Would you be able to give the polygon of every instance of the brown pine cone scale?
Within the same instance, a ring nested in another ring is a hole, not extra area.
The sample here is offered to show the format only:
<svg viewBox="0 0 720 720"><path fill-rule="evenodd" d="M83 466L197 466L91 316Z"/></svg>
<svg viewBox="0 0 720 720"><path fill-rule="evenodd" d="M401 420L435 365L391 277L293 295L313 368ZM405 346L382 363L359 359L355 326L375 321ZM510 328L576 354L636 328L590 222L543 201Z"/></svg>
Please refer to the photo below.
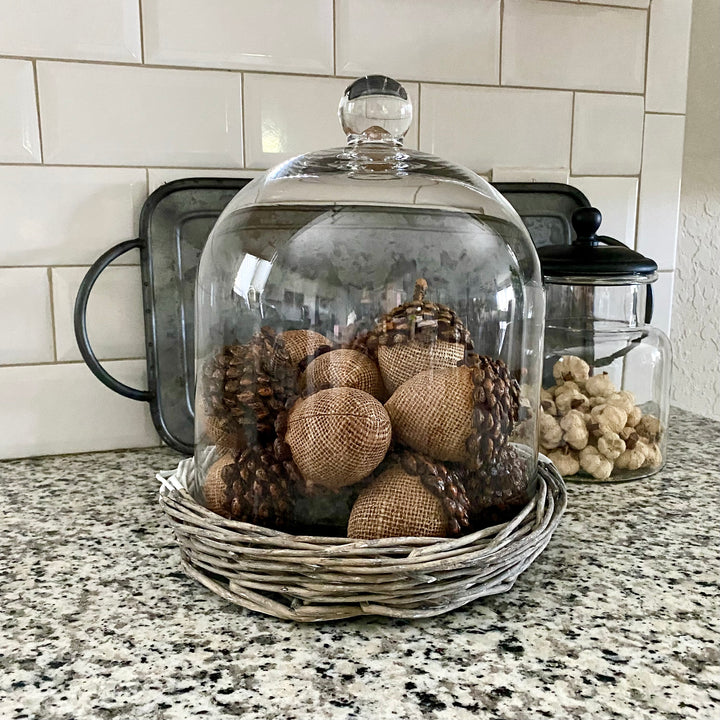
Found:
<svg viewBox="0 0 720 720"><path fill-rule="evenodd" d="M507 521L519 511L530 499L532 489L526 463L515 448L508 444L500 449L491 461L474 471L467 473L463 479L470 506L469 514L471 525L475 528L485 527Z"/></svg>
<svg viewBox="0 0 720 720"><path fill-rule="evenodd" d="M239 454L233 461L222 468L221 477L225 484L225 493L224 514L231 519L258 524L269 527L287 528L292 520L296 490L290 474L286 471L286 463L281 462L273 448L264 448L258 445L252 445Z"/></svg>
<svg viewBox="0 0 720 720"><path fill-rule="evenodd" d="M470 505L462 479L462 472L422 454L408 450L404 450L398 454L401 466L407 474L419 477L424 487L440 500L448 518L447 536L458 536L469 526L469 513Z"/></svg>
<svg viewBox="0 0 720 720"><path fill-rule="evenodd" d="M469 456L468 467L472 470L477 470L497 460L504 448L508 447L510 435L519 416L520 394L518 382L510 377L506 364L501 360L470 353L464 363L471 368L474 406L472 422L473 430L466 440L466 447Z"/></svg>
<svg viewBox="0 0 720 720"><path fill-rule="evenodd" d="M243 448L255 442L262 444L272 443L276 435L274 418L277 413L294 401L297 395L297 371L288 363L275 363L271 370L272 361L283 357L283 341L271 328L265 327L251 338L248 344L227 345L207 363L203 370L204 402L209 414L215 417L230 432L240 436L239 447Z"/></svg>
<svg viewBox="0 0 720 720"><path fill-rule="evenodd" d="M428 302L424 299L428 285L424 278L416 280L413 299L398 306L382 317L375 329L369 333L363 344L371 352L376 351L378 345L395 345L415 340L428 345L438 341L463 344L469 351L474 347L469 333L456 313L445 304Z"/></svg>

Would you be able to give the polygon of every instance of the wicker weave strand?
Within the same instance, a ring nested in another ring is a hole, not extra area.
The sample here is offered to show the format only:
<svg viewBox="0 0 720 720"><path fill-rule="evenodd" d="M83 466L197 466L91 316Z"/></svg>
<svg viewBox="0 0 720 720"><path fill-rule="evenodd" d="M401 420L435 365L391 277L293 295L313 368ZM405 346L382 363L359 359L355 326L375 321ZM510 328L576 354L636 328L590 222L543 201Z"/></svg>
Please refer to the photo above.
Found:
<svg viewBox="0 0 720 720"><path fill-rule="evenodd" d="M251 610L282 618L305 622L336 620L361 615L380 615L402 618L422 618L446 613L482 597L505 592L546 547L566 507L566 491L561 477L551 463L541 460L538 467L538 489L534 498L509 522L455 539L425 537L367 540L289 535L280 531L222 518L196 502L188 491L197 485L193 459L182 461L175 472L158 475L161 482L160 505L169 518L181 551L181 565L187 574L224 599Z"/></svg>

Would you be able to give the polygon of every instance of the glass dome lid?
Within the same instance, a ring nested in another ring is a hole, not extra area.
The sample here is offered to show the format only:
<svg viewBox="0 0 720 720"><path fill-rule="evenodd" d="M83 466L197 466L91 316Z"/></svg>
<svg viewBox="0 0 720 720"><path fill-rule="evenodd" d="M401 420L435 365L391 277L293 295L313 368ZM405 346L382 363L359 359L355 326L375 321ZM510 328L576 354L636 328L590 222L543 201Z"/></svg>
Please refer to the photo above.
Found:
<svg viewBox="0 0 720 720"><path fill-rule="evenodd" d="M510 204L488 183L474 172L429 154L403 147L403 139L411 124L413 115L412 105L403 86L386 76L374 75L358 79L345 90L339 105L338 116L348 141L345 147L311 152L291 159L275 167L247 186L227 208L227 215L240 206L291 203L325 204L330 203L434 207L450 208L493 215L521 225L521 220Z"/></svg>
<svg viewBox="0 0 720 720"><path fill-rule="evenodd" d="M401 145L413 117L405 88L385 76L369 76L351 83L340 100L339 115L349 143L344 147L304 154L271 169L244 188L221 214L203 250L196 285L196 460L206 506L229 517L278 528L368 538L396 535L455 535L500 521L526 502L534 487L537 459L537 426L544 320L544 299L538 257L526 228L511 205L483 179L471 171ZM406 506L411 495L412 513L386 512L387 503Z"/></svg>

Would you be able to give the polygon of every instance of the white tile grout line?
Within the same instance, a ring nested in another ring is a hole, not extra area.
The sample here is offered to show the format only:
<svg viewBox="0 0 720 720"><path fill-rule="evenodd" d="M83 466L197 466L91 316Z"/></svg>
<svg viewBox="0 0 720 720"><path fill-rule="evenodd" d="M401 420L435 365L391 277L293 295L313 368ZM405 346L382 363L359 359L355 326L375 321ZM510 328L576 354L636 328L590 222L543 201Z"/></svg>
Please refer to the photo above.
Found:
<svg viewBox="0 0 720 720"><path fill-rule="evenodd" d="M504 20L505 8L505 0L500 0L500 3L499 12L500 10L499 25L498 70L498 86L502 86L502 73L503 51Z"/></svg>
<svg viewBox="0 0 720 720"><path fill-rule="evenodd" d="M44 163L44 152L41 113L40 110L40 102L37 67L37 61L33 59L32 64L33 76L35 100L36 113L38 126L38 132L40 147L40 164Z"/></svg>
<svg viewBox="0 0 720 720"><path fill-rule="evenodd" d="M53 263L49 267L47 263L42 265L33 264L0 265L0 270L34 268L34 269L50 267L52 269L83 269L87 270L91 267L91 263L83 264L63 264ZM140 263L129 263L113 262L111 267L115 268L120 267L140 267Z"/></svg>
<svg viewBox="0 0 720 720"><path fill-rule="evenodd" d="M52 337L54 363L57 363L58 359L57 352L57 342L56 319L54 296L54 292L52 276L52 268L47 266L47 272L50 306L50 313Z"/></svg>
<svg viewBox="0 0 720 720"><path fill-rule="evenodd" d="M644 157L646 126L646 113L644 112L643 117L643 121L641 147L641 156L640 173L638 179L637 193L635 205L634 249L637 250L639 239L639 226L641 203L641 195L643 182L642 178L644 166ZM645 58L645 69L643 85L643 96L644 110L647 103L646 93L647 89L648 66L649 54L650 34L651 14L652 10L650 7L647 12L646 29Z"/></svg>
<svg viewBox="0 0 720 720"><path fill-rule="evenodd" d="M338 74L332 75L320 73L310 73L286 71L246 69L241 67L195 66L163 64L145 64L115 61L51 58L4 55L0 54L0 59L17 59L53 63L97 65L112 67L121 67L141 69L176 70L182 70L192 72L216 72L243 73L247 75L264 75L281 76L290 78L341 79L355 80L357 76L348 74ZM618 95L627 95L644 96L644 91L606 90L578 87L537 86L531 85L511 84L513 85L502 85L502 89L517 89L538 90L552 92L567 92L580 91L588 93ZM452 82L403 77L397 77L398 82L408 83L410 82L449 86L487 88L496 89L500 86L496 83L474 83L459 81ZM546 0L558 2L562 0Z"/></svg>
<svg viewBox="0 0 720 720"><path fill-rule="evenodd" d="M175 166L160 165L156 166L144 164L136 165L61 163L32 163L0 162L0 168L29 168L92 169L115 170L123 170L130 169L148 171L148 184L150 171L172 172L177 171L188 172L181 177L189 178L202 176L207 177L209 173L219 172L221 173L230 172L238 174L238 180L249 173L261 174L269 168L231 167L188 167L187 165ZM591 173L583 173L576 175L583 177L603 177L616 178L639 177L639 173L632 174L614 173L595 174ZM664 113L644 113L648 115L667 115ZM666 114L670 116L678 116L674 114Z"/></svg>
<svg viewBox="0 0 720 720"><path fill-rule="evenodd" d="M245 73L241 73L240 76L241 98L241 156L243 169L246 169L247 156L248 152L247 147L247 133L246 110L246 96Z"/></svg>
<svg viewBox="0 0 720 720"><path fill-rule="evenodd" d="M417 120L416 125L417 141L416 145L419 151L421 148L421 114L420 110L421 106L422 87L422 83L418 83L417 100L417 108L414 112Z"/></svg>
<svg viewBox="0 0 720 720"><path fill-rule="evenodd" d="M145 62L145 48L144 29L143 6L142 4L143 0L138 0L139 25L140 39L141 58L141 62L144 66Z"/></svg>
<svg viewBox="0 0 720 720"><path fill-rule="evenodd" d="M80 359L78 360L58 360L51 362L25 363L18 363L0 364L0 369L5 368L11 368L61 366L80 366L86 364L84 360ZM146 361L146 357L122 357L120 358L98 357L98 360L103 363Z"/></svg>
<svg viewBox="0 0 720 720"><path fill-rule="evenodd" d="M623 10L633 10L643 12L647 12L648 8L639 8L634 6L599 2L595 2L589 3L582 0L543 0L546 2L552 2L570 4L576 7L587 7L591 8L598 7L609 8ZM650 5L653 0L649 0Z"/></svg>
<svg viewBox="0 0 720 720"><path fill-rule="evenodd" d="M569 154L568 175L571 176L573 171L572 163L573 159L574 135L575 114L576 98L576 92L573 92L572 98L571 111L570 136L570 149Z"/></svg>
<svg viewBox="0 0 720 720"><path fill-rule="evenodd" d="M336 0L332 0L332 55L333 53L332 62L332 71L334 77L337 72L337 13Z"/></svg>
<svg viewBox="0 0 720 720"><path fill-rule="evenodd" d="M647 92L648 73L649 57L649 50L651 27L652 8L651 7L647 10L646 23L645 58L644 69L645 70L643 80L643 97L645 97Z"/></svg>

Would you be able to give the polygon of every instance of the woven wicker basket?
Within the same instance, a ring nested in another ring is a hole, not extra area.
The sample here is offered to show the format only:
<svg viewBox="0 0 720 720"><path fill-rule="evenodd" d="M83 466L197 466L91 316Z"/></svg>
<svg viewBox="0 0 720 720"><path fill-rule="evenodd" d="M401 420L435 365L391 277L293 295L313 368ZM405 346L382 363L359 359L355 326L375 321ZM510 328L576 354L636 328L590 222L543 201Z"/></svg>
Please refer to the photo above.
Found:
<svg viewBox="0 0 720 720"><path fill-rule="evenodd" d="M181 552L181 563L185 572L221 597L246 608L280 618L306 622L334 620L362 615L380 615L401 618L423 618L445 613L485 596L506 592L546 547L566 507L566 491L561 477L550 462L539 461L537 494L512 521L455 539L433 538L396 538L366 541L332 537L296 536L255 525L225 519L200 505L192 496L196 479L193 459L182 460L176 471L157 474L161 483L160 504L171 521Z"/></svg>

